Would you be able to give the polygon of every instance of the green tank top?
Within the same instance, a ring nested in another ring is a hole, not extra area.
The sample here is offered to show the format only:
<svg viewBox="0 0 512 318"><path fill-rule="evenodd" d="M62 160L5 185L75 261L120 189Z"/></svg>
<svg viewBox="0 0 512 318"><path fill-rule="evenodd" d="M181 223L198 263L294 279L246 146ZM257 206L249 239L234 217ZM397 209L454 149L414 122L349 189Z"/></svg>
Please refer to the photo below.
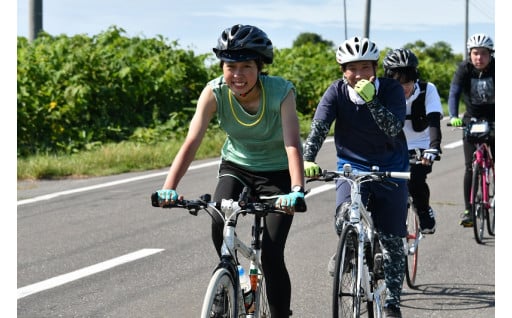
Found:
<svg viewBox="0 0 512 318"><path fill-rule="evenodd" d="M284 146L281 115L281 104L291 89L295 92L295 88L292 83L280 77L263 75L258 78L263 85L262 96L258 113L252 115L246 112L233 96L229 100L230 91L222 76L210 81L208 85L212 87L217 103L217 119L220 126L228 135L221 151L221 158L234 163L251 171L274 171L288 169L288 161Z"/></svg>

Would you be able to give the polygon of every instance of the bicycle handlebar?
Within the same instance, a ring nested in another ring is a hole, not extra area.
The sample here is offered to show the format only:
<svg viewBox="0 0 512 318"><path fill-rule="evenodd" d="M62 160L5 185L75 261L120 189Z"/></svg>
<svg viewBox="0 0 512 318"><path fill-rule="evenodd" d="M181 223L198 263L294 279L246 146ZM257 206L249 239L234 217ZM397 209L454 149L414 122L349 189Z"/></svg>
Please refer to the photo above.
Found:
<svg viewBox="0 0 512 318"><path fill-rule="evenodd" d="M273 204L262 202L248 202L247 197L247 193L244 189L238 201L224 199L220 202L211 201L211 194L203 194L199 199L187 200L179 200L172 204L161 206L164 208L183 208L195 212L211 207L220 211L232 211L253 214L258 213L279 212L286 213L285 211L277 209ZM298 198L294 208L294 212L305 212L307 209L306 204L304 199ZM151 196L151 203L153 207L160 207L158 199L158 193L154 192Z"/></svg>
<svg viewBox="0 0 512 318"><path fill-rule="evenodd" d="M385 179L389 178L406 179L410 179L410 172L379 171L378 170L370 171L365 171L353 170L350 164L344 164L344 171L332 171L324 170L320 176L308 179L306 182L319 181L332 181L337 178L342 177L351 179L362 178L367 178L371 179L375 181L385 181ZM376 167L373 169L377 169Z"/></svg>

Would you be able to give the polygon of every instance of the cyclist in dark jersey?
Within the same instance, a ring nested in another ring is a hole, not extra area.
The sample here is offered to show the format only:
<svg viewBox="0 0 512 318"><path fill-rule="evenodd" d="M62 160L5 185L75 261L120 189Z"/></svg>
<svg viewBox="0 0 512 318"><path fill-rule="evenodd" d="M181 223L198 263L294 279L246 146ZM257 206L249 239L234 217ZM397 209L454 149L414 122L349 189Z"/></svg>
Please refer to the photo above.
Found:
<svg viewBox="0 0 512 318"><path fill-rule="evenodd" d="M372 166L379 166L382 171L409 171L409 165L407 144L403 129L406 106L404 92L398 81L387 78L376 78L376 70L380 53L375 43L366 38L354 37L339 45L336 55L336 61L340 66L344 77L333 82L326 90L319 103L311 125L311 130L305 143L304 158L306 176L312 177L320 173L320 169L314 161L330 129L331 124L335 122L334 135L338 169L342 170L345 163L350 163L355 170L370 171ZM408 188L405 180L396 180L397 187L391 187L378 183L366 183L362 185L363 199L367 203L369 194L372 196L370 209L379 237L380 243L383 248L384 272L387 291L384 311L387 317L401 317L400 300L405 268L405 255L403 245L403 238L406 234L406 223ZM342 228L337 220L342 217L343 206L350 201L350 186L348 182L339 180L336 185L336 209L335 222L336 231L339 235ZM328 270L333 276L334 268L333 257L328 264Z"/></svg>
<svg viewBox="0 0 512 318"><path fill-rule="evenodd" d="M479 33L471 36L467 41L468 59L464 61L458 66L451 83L448 102L449 107L450 121L453 126L462 126L463 122L466 124L470 122L471 118L484 119L490 122L492 127L494 127L495 115L495 69L494 46L492 39L488 36L484 34ZM473 221L469 212L471 208L470 203L470 199L473 153L475 150L475 146L463 137L463 144L465 169L463 183L463 190L465 210L462 214L460 224L464 227L473 227ZM462 94L466 110L461 119L459 116L459 102ZM495 154L494 133L489 143L494 160Z"/></svg>

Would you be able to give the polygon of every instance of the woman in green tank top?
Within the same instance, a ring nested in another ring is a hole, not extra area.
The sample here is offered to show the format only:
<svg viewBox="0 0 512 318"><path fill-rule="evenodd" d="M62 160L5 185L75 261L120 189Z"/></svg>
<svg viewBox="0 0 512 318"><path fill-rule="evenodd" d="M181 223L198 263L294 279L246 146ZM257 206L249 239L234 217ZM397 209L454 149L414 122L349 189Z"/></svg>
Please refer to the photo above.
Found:
<svg viewBox="0 0 512 318"><path fill-rule="evenodd" d="M286 210L289 214L270 214L266 217L266 229L262 241L262 264L266 274L268 295L272 318L289 317L290 309L291 283L284 259L284 250L286 241L293 219L296 203L304 203L304 176L301 141L299 131L299 123L296 111L295 89L292 83L280 77L262 74L263 65L273 63L273 46L271 41L261 29L250 25L235 25L224 30L219 37L217 46L213 50L219 59L223 74L206 85L201 94L185 141L174 159L162 189L158 191L160 204L164 206L178 199L177 186L193 160L211 120L216 116L220 126L228 135L221 152L221 162L218 173L218 181L213 200L218 202L222 199L238 199L244 186L248 186L252 191L252 196L268 196L279 195L275 203L277 207ZM219 218L212 221L212 239L219 256L222 243L223 220Z"/></svg>

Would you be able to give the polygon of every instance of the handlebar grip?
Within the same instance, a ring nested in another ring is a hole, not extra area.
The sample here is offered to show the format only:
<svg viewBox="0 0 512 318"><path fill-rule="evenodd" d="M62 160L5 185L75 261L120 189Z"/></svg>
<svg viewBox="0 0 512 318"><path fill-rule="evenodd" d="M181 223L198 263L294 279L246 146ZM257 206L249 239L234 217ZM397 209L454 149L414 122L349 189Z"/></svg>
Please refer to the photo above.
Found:
<svg viewBox="0 0 512 318"><path fill-rule="evenodd" d="M158 197L158 193L157 192L153 192L155 193L152 193L151 198L151 203L153 207L159 207Z"/></svg>
<svg viewBox="0 0 512 318"><path fill-rule="evenodd" d="M307 206L305 200L302 198L297 198L295 205L295 212L306 212L307 210Z"/></svg>
<svg viewBox="0 0 512 318"><path fill-rule="evenodd" d="M389 176L393 178L406 179L410 179L410 172L391 172L390 171Z"/></svg>

